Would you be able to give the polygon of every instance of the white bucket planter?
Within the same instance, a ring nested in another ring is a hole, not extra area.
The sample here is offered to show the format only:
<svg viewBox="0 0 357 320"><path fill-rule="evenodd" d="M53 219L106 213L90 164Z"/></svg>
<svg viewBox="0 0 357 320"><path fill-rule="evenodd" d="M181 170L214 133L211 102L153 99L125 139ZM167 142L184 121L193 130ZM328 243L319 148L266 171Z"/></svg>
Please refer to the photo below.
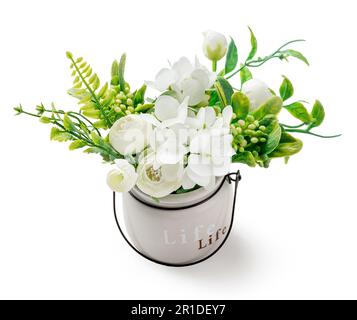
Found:
<svg viewBox="0 0 357 320"><path fill-rule="evenodd" d="M185 194L173 194L163 198L158 202L135 187L131 192L123 194L123 201L122 210L116 207L114 192L114 209L116 221L120 231L127 242L137 253L154 262L170 266L186 266L195 264L207 259L217 252L223 245L230 233L233 222L237 186L241 175L237 172L218 179L213 190L209 191L202 188ZM123 212L124 220L128 238L122 230L116 213Z"/></svg>

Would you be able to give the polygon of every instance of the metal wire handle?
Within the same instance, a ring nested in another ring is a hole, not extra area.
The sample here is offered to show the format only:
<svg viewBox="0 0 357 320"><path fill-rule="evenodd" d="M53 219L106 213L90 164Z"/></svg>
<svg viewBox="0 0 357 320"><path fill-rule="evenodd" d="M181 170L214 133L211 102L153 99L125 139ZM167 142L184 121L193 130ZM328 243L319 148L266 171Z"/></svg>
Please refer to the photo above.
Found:
<svg viewBox="0 0 357 320"><path fill-rule="evenodd" d="M231 220L228 232L226 236L220 245L216 250L206 257L191 263L181 264L173 264L160 261L150 257L139 251L128 239L124 233L121 227L117 216L116 209L116 192L113 193L113 203L115 220L119 230L122 236L128 245L138 254L144 258L154 263L165 266L172 267L185 267L192 266L198 264L207 260L213 256L222 248L229 236L231 232L233 226L234 220L235 208L237 193L239 181L241 180L241 175L239 170L235 173L231 173L226 175L224 181L227 180L230 185L233 181L235 183L234 190L233 204L232 211ZM217 193L206 199L207 201ZM224 185L222 184L218 191Z"/></svg>

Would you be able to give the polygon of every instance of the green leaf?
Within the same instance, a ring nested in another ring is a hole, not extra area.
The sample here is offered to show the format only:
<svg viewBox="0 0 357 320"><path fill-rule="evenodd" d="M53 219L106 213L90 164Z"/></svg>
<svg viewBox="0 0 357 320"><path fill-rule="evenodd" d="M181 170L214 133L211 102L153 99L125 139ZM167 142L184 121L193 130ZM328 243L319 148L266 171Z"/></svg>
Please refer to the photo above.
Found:
<svg viewBox="0 0 357 320"><path fill-rule="evenodd" d="M123 91L125 90L126 83L125 82L124 76L125 68L126 58L126 54L124 53L121 57L119 65L119 75L118 73L120 89Z"/></svg>
<svg viewBox="0 0 357 320"><path fill-rule="evenodd" d="M73 122L68 115L69 114L65 114L63 118L63 126L64 126L66 130L71 131L77 130L76 129L76 128Z"/></svg>
<svg viewBox="0 0 357 320"><path fill-rule="evenodd" d="M309 63L307 59L301 52L294 50L288 49L290 50L281 51L281 59L283 59L287 60L288 57L293 57L298 59L302 61L307 65L309 66Z"/></svg>
<svg viewBox="0 0 357 320"><path fill-rule="evenodd" d="M154 107L155 105L151 103L146 103L148 104L145 104L138 106L135 108L135 112L139 112L143 113L148 111Z"/></svg>
<svg viewBox="0 0 357 320"><path fill-rule="evenodd" d="M280 142L276 149L271 153L269 155L270 158L276 158L285 157L283 158L289 157L301 151L303 144L301 140L295 138L289 134L283 131Z"/></svg>
<svg viewBox="0 0 357 320"><path fill-rule="evenodd" d="M100 90L98 94L98 97L102 98L107 92L108 88L108 83L106 82L105 84Z"/></svg>
<svg viewBox="0 0 357 320"><path fill-rule="evenodd" d="M305 123L310 123L311 121L311 117L309 113L305 107L301 102L295 102L291 104L283 107L290 113L290 114L301 121Z"/></svg>
<svg viewBox="0 0 357 320"><path fill-rule="evenodd" d="M240 75L241 85L242 85L246 82L252 79L253 78L252 74L248 68L249 67L245 67L240 71ZM243 66L242 64L241 67Z"/></svg>
<svg viewBox="0 0 357 320"><path fill-rule="evenodd" d="M104 150L100 148L96 147L91 147L86 149L82 152L89 154L97 154L101 155L104 161L108 162L112 162L116 159L114 157Z"/></svg>
<svg viewBox="0 0 357 320"><path fill-rule="evenodd" d="M264 154L269 154L274 151L279 144L281 138L282 132L282 130L278 122L279 121L275 121L267 128L270 133L269 133L267 141L263 149Z"/></svg>
<svg viewBox="0 0 357 320"><path fill-rule="evenodd" d="M89 109L88 110L80 108L83 110L83 115L89 118L94 119L100 119L100 112L99 110Z"/></svg>
<svg viewBox="0 0 357 320"><path fill-rule="evenodd" d="M231 98L234 92L232 87L226 79L222 77L217 77L217 79L215 83L215 87L217 91L219 98L221 102L221 108L223 108L231 103Z"/></svg>
<svg viewBox="0 0 357 320"><path fill-rule="evenodd" d="M249 112L250 104L249 98L244 94L241 92L235 92L232 96L231 103L233 110L237 117L237 119L245 119Z"/></svg>
<svg viewBox="0 0 357 320"><path fill-rule="evenodd" d="M119 83L119 64L117 60L116 60L112 63L111 74L111 85L117 86Z"/></svg>
<svg viewBox="0 0 357 320"><path fill-rule="evenodd" d="M107 124L105 120L101 120L94 122L93 125L95 128L100 129L108 129Z"/></svg>
<svg viewBox="0 0 357 320"><path fill-rule="evenodd" d="M210 93L209 106L214 106L218 104L220 100L218 94L216 90L215 90Z"/></svg>
<svg viewBox="0 0 357 320"><path fill-rule="evenodd" d="M234 70L236 68L238 61L238 53L237 48L233 39L231 38L230 44L229 44L227 53L226 57L225 66L225 74L227 74Z"/></svg>
<svg viewBox="0 0 357 320"><path fill-rule="evenodd" d="M246 164L251 167L255 167L256 166L256 162L254 157L252 153L247 151L244 151L246 152L235 154L232 158L232 162L237 163L241 163Z"/></svg>
<svg viewBox="0 0 357 320"><path fill-rule="evenodd" d="M294 89L292 84L290 80L287 77L283 76L284 79L280 87L280 90L279 90L281 98L285 101L291 97L292 97L294 93Z"/></svg>
<svg viewBox="0 0 357 320"><path fill-rule="evenodd" d="M249 27L248 27L250 32L251 38L251 50L248 56L247 61L253 59L257 52L257 40L251 28Z"/></svg>
<svg viewBox="0 0 357 320"><path fill-rule="evenodd" d="M260 120L259 123L261 126L270 127L273 122L277 120L277 116L272 114L269 114L267 115Z"/></svg>
<svg viewBox="0 0 357 320"><path fill-rule="evenodd" d="M267 115L269 114L273 114L275 115L279 113L282 107L283 103L282 99L279 97L275 96L270 99L252 113L256 120L259 120L263 118Z"/></svg>
<svg viewBox="0 0 357 320"><path fill-rule="evenodd" d="M63 131L56 127L53 127L51 130L50 139L54 141L63 142L70 140L73 140L72 135L65 131Z"/></svg>
<svg viewBox="0 0 357 320"><path fill-rule="evenodd" d="M91 134L91 138L93 142L97 145L103 145L103 139L94 131L92 131Z"/></svg>
<svg viewBox="0 0 357 320"><path fill-rule="evenodd" d="M311 128L320 126L324 120L325 116L325 113L324 108L320 101L318 100L317 100L314 105L312 110L311 115L313 119L312 121Z"/></svg>
<svg viewBox="0 0 357 320"><path fill-rule="evenodd" d="M72 142L69 146L69 150L74 150L79 149L87 145L86 144L86 143L81 140L76 140Z"/></svg>
<svg viewBox="0 0 357 320"><path fill-rule="evenodd" d="M134 96L134 106L135 106L140 103L144 103L145 99L145 95L147 87L148 86L144 85L139 89L137 90Z"/></svg>

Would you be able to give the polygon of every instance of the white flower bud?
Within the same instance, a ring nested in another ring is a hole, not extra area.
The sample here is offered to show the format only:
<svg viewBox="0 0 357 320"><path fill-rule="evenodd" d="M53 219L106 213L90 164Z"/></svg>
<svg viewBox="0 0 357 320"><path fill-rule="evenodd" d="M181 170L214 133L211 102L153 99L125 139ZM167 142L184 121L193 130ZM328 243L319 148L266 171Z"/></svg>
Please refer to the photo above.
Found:
<svg viewBox="0 0 357 320"><path fill-rule="evenodd" d="M113 191L118 192L127 192L131 190L135 186L137 179L137 174L134 167L126 160L117 160L116 162L117 168L112 170L108 173L107 180L108 185Z"/></svg>
<svg viewBox="0 0 357 320"><path fill-rule="evenodd" d="M203 50L204 53L207 58L213 61L218 61L224 57L226 53L227 49L227 41L224 35L216 32L214 31L207 31L202 34L204 35Z"/></svg>
<svg viewBox="0 0 357 320"><path fill-rule="evenodd" d="M250 111L253 111L260 107L263 104L273 97L273 95L268 86L263 82L257 79L251 79L243 84L242 91L249 99L250 101Z"/></svg>

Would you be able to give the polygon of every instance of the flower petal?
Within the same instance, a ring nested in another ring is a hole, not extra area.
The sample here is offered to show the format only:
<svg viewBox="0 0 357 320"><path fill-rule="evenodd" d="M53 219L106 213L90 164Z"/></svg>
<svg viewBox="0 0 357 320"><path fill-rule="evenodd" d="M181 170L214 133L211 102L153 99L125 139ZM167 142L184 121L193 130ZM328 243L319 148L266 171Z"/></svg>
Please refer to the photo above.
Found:
<svg viewBox="0 0 357 320"><path fill-rule="evenodd" d="M173 64L172 69L176 74L176 81L179 82L188 77L194 69L193 65L192 64L187 57L181 57L178 61Z"/></svg>
<svg viewBox="0 0 357 320"><path fill-rule="evenodd" d="M186 166L186 173L190 180L191 180L196 184L203 187L208 186L211 180L211 175L204 176L196 173L196 172L191 169L192 168L188 166L187 168Z"/></svg>
<svg viewBox="0 0 357 320"><path fill-rule="evenodd" d="M190 78L182 81L182 91L184 96L186 97L190 97L189 102L189 106L194 106L201 102L205 97L205 88L199 81L195 79Z"/></svg>
<svg viewBox="0 0 357 320"><path fill-rule="evenodd" d="M233 114L233 110L231 106L229 105L224 108L222 112L223 124L224 126L229 127L230 125Z"/></svg>
<svg viewBox="0 0 357 320"><path fill-rule="evenodd" d="M183 177L182 184L183 189L188 190L189 190L195 187L196 183L190 178L187 172L188 168L186 166Z"/></svg>
<svg viewBox="0 0 357 320"><path fill-rule="evenodd" d="M215 108L210 107L206 107L205 109L204 107L205 113L205 121L206 127L210 127L215 123L216 119L216 113L214 109Z"/></svg>
<svg viewBox="0 0 357 320"><path fill-rule="evenodd" d="M211 157L203 155L191 154L190 155L188 159L188 166L193 173L199 176L205 177L209 177L213 174L212 170Z"/></svg>
<svg viewBox="0 0 357 320"><path fill-rule="evenodd" d="M160 91L163 91L169 88L169 86L175 82L175 74L171 69L165 68L163 69L161 69L155 78L155 88Z"/></svg>
<svg viewBox="0 0 357 320"><path fill-rule="evenodd" d="M170 96L166 95L163 95L158 97L155 103L155 116L161 121L167 120L169 119L176 118L178 113L179 102L174 98Z"/></svg>

